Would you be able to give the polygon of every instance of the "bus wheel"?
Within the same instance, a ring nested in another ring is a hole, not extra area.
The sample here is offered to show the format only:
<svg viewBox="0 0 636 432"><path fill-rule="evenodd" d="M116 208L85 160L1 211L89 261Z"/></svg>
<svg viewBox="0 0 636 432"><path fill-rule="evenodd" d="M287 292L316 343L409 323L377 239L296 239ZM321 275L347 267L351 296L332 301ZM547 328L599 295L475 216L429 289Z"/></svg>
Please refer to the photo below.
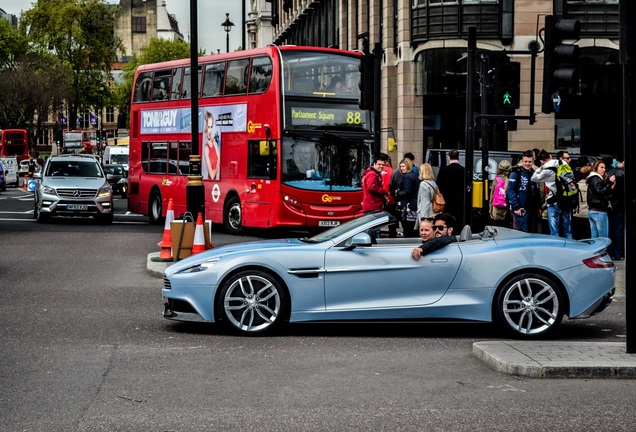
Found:
<svg viewBox="0 0 636 432"><path fill-rule="evenodd" d="M148 215L151 223L156 224L160 223L162 216L162 203L161 194L157 191L152 192L149 200L149 204Z"/></svg>
<svg viewBox="0 0 636 432"><path fill-rule="evenodd" d="M243 233L244 229L241 223L242 219L241 203L238 197L233 197L228 200L225 206L224 213L224 225L227 233L235 235L239 235Z"/></svg>

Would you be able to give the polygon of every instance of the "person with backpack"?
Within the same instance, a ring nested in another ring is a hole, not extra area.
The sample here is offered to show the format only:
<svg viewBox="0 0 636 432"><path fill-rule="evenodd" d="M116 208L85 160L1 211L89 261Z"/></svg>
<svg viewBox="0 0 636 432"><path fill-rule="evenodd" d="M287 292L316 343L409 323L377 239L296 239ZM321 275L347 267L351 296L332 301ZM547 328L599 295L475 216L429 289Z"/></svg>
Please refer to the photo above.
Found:
<svg viewBox="0 0 636 432"><path fill-rule="evenodd" d="M508 183L508 187L506 195L514 218L515 225L515 229L526 232L535 232L536 220L540 206L539 199L540 195L537 184L531 181L534 172L532 167L534 162L532 152L527 150L522 156L521 166L515 166L512 170Z"/></svg>
<svg viewBox="0 0 636 432"><path fill-rule="evenodd" d="M499 162L498 167L497 175L492 184L490 196L489 213L494 225L507 227L511 227L511 218L510 207L506 198L509 179L512 167L509 161L505 159Z"/></svg>
<svg viewBox="0 0 636 432"><path fill-rule="evenodd" d="M537 183L544 182L548 190L546 199L548 214L548 222L551 235L572 238L572 231L571 227L573 211L578 204L578 190L572 169L567 161L570 156L564 157L564 153L560 153L560 159L552 159L551 155L543 149L539 155L541 165L532 176L531 180Z"/></svg>
<svg viewBox="0 0 636 432"><path fill-rule="evenodd" d="M606 173L606 164L601 160L595 162L589 175L586 181L588 185L587 193L588 215L591 231L591 238L602 237L609 237L609 224L608 213L611 207L609 199L612 191L616 184L616 178L614 174L608 179Z"/></svg>

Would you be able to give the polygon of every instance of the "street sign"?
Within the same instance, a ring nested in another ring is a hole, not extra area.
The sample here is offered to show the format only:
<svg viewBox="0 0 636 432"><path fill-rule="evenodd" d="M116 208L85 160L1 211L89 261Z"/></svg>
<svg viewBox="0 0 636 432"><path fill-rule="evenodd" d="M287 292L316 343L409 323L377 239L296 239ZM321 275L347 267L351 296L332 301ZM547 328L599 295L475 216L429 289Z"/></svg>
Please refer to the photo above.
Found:
<svg viewBox="0 0 636 432"><path fill-rule="evenodd" d="M558 90L554 92L552 98L554 110L555 113L558 113L560 108L561 102L560 94Z"/></svg>

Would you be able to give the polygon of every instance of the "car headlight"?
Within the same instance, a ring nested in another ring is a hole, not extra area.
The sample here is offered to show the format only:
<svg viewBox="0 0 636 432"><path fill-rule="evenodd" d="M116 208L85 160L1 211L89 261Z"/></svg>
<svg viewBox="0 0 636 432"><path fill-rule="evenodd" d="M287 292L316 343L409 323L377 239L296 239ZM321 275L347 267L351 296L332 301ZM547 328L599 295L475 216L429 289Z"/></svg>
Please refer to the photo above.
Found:
<svg viewBox="0 0 636 432"><path fill-rule="evenodd" d="M112 195L112 188L109 186L104 186L99 190L98 195L100 197L108 196Z"/></svg>
<svg viewBox="0 0 636 432"><path fill-rule="evenodd" d="M218 258L213 258L184 269L177 272L175 273L194 273L207 270L208 269L212 267L218 262L220 258L216 257Z"/></svg>
<svg viewBox="0 0 636 432"><path fill-rule="evenodd" d="M42 185L41 188L41 192L44 194L52 195L56 195L56 192L54 188L48 186Z"/></svg>

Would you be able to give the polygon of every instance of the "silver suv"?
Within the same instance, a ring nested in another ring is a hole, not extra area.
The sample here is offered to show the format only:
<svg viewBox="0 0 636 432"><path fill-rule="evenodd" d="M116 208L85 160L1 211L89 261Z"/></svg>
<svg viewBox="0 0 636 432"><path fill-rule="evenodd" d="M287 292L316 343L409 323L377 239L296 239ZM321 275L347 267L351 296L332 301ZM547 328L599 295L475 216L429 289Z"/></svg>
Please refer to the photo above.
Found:
<svg viewBox="0 0 636 432"><path fill-rule="evenodd" d="M113 191L100 164L95 158L76 155L64 155L49 158L42 172L34 175L37 180L34 196L34 216L38 222L44 222L52 216L93 216L97 221L108 224L113 222Z"/></svg>

